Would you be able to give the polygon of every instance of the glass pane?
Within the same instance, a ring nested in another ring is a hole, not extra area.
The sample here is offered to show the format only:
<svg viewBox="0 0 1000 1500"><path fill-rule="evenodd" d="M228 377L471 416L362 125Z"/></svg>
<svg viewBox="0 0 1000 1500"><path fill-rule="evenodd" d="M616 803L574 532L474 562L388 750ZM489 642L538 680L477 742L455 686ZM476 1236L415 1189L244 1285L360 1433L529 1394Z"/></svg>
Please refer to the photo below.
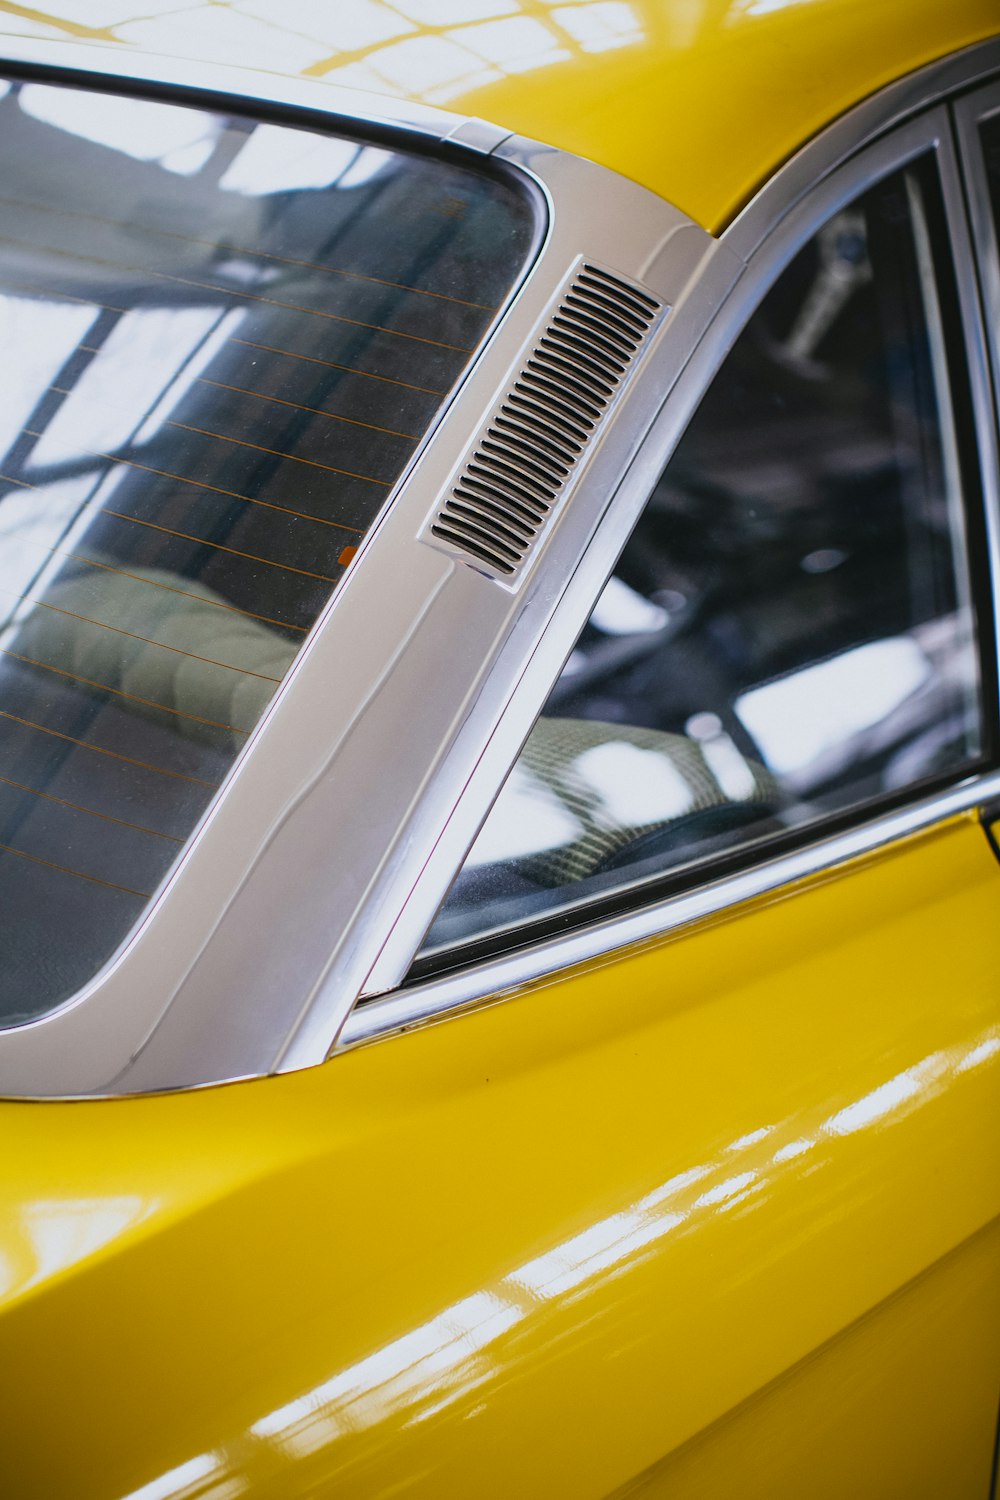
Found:
<svg viewBox="0 0 1000 1500"><path fill-rule="evenodd" d="M428 938L429 950L511 925L926 782L969 762L979 751L979 676L968 587L959 474L945 366L943 313L932 273L930 224L939 216L935 178L917 169L894 175L830 220L784 271L739 338L648 501L647 507Z"/></svg>
<svg viewBox="0 0 1000 1500"><path fill-rule="evenodd" d="M13 1022L45 1011L85 983L131 929L256 724L430 422L483 336L527 255L534 231L530 207L500 181L453 165L328 135L151 102L34 84L8 85L0 98L0 318L3 328L0 415L0 907L3 913L0 1018Z"/></svg>

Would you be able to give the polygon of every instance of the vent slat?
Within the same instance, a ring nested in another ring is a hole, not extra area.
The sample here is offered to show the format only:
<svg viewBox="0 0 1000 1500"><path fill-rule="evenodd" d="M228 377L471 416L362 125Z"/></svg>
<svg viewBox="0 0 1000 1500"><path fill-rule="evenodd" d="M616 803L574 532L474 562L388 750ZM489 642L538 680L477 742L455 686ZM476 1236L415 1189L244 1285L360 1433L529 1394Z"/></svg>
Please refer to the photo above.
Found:
<svg viewBox="0 0 1000 1500"><path fill-rule="evenodd" d="M626 355L630 354L640 341L644 330L641 326L637 328L603 299L589 296L584 300L577 296L569 296L567 300L567 307L571 308L579 316L596 320L604 335L616 341Z"/></svg>
<svg viewBox="0 0 1000 1500"><path fill-rule="evenodd" d="M614 388L610 382L580 368L579 360L573 363L546 347L540 347L528 364L529 368L536 368L548 372L573 390L579 390L584 397L604 407L614 394ZM548 341L543 339L542 346L548 345Z"/></svg>
<svg viewBox="0 0 1000 1500"><path fill-rule="evenodd" d="M466 482L472 477L493 487L499 485L506 491L512 493L520 503L536 508L543 513L547 512L550 504L549 494L532 479L517 470L501 464L491 463L488 468L484 468L475 462L469 464L463 478Z"/></svg>
<svg viewBox="0 0 1000 1500"><path fill-rule="evenodd" d="M534 534L535 526L514 515L499 502L489 501L468 491L464 485L455 488L452 506L453 511L485 525L517 547L522 546L525 539L530 539Z"/></svg>
<svg viewBox="0 0 1000 1500"><path fill-rule="evenodd" d="M663 309L652 296L600 268L585 264L565 291L544 332L494 412L486 430L430 526L430 534L484 567L496 578L509 579L521 570L548 517L566 490Z"/></svg>
<svg viewBox="0 0 1000 1500"><path fill-rule="evenodd" d="M594 309L600 309L622 329L630 339L641 339L649 325L649 321L622 301L603 291L596 288L587 288L587 303Z"/></svg>
<svg viewBox="0 0 1000 1500"><path fill-rule="evenodd" d="M527 472L541 482L545 489L546 498L551 501L558 486L570 472L571 465L561 463L537 451L529 455L520 452L496 435L484 439L480 446L482 456L493 454L513 467L516 471Z"/></svg>
<svg viewBox="0 0 1000 1500"><path fill-rule="evenodd" d="M610 384L614 388L620 383L621 371L608 366L602 357L598 357L588 343L585 337L578 337L570 330L558 330L553 327L550 331L550 336L542 340L540 347L545 349L558 348L560 353L583 371L589 371L595 380ZM558 343L554 342L558 336Z"/></svg>
<svg viewBox="0 0 1000 1500"><path fill-rule="evenodd" d="M547 427L553 426L580 441L586 441L595 425L593 420L581 412L576 413L564 402L557 400L543 389L537 391L529 376L517 381L505 406L526 407Z"/></svg>
<svg viewBox="0 0 1000 1500"><path fill-rule="evenodd" d="M601 418L605 402L595 401L594 397L575 384L569 382L558 373L541 364L538 360L530 359L527 364L525 379L529 379L549 390L563 402L575 403L581 410L586 412L596 421Z"/></svg>
<svg viewBox="0 0 1000 1500"><path fill-rule="evenodd" d="M469 537L453 530L445 524L438 522L431 526L432 534L487 563L496 570L508 575L515 573L515 567L504 558L496 555L487 547L482 546L474 537Z"/></svg>
<svg viewBox="0 0 1000 1500"><path fill-rule="evenodd" d="M470 468L463 477L458 488L475 493L496 503L511 514L522 516L532 530L536 529L544 518L548 508L541 501L528 503L522 494L517 492L512 484L506 479L499 480L494 477L491 483L477 477Z"/></svg>
<svg viewBox="0 0 1000 1500"><path fill-rule="evenodd" d="M608 330L599 309L591 314L567 300L561 307L553 323L557 336L560 330L582 338L593 356L603 363L610 362L619 369L626 367L634 350L634 344L618 337L617 333Z"/></svg>
<svg viewBox="0 0 1000 1500"><path fill-rule="evenodd" d="M593 279L596 283L614 290L622 298L633 303L637 308L643 311L648 318L652 319L660 309L661 305L658 301L643 291L638 286L626 283L609 272L586 264L579 279L583 282Z"/></svg>
<svg viewBox="0 0 1000 1500"><path fill-rule="evenodd" d="M553 433L533 420L529 414L508 408L496 420L490 431L499 430L508 442L516 438L519 444L527 442L529 451L534 451L538 444L564 462L573 463L583 448L583 444Z"/></svg>

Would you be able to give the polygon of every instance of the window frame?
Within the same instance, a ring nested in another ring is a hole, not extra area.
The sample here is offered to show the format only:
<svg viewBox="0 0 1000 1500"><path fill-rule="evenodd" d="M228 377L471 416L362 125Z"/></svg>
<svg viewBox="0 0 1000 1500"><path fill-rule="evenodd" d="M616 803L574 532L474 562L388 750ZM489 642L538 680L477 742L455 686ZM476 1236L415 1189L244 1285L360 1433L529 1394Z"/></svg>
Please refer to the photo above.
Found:
<svg viewBox="0 0 1000 1500"><path fill-rule="evenodd" d="M831 142L843 133L837 125L804 151L763 190L719 240L741 261L741 272L705 331L631 468L651 477L643 489L624 483L588 551L567 588L566 609L542 642L485 757L493 772L505 753L511 766L593 604L645 505L646 498L712 380L762 297L798 251L830 216L884 177L931 152L936 160L957 296L972 430L963 435L957 410L955 438L961 455L971 589L981 629L984 753L980 760L945 776L935 790L917 787L788 834L786 852L750 846L728 855L624 886L604 901L581 901L574 930L558 933L574 919L572 907L553 911L542 935L531 936L543 923L524 923L525 941L474 939L438 956L435 971L425 977L418 966L389 982L384 999L375 996L393 969L385 962L344 1027L340 1044L346 1046L458 1006L464 1006L631 946L863 855L992 799L1000 788L996 684L1000 649L995 601L1000 594L1000 485L983 312L975 281L973 249L957 143L948 104L943 102L831 161ZM815 157L818 181L804 186L810 159ZM526 725L523 711L530 693L538 707ZM985 558L976 562L977 542L985 543ZM948 363L952 379L961 348ZM545 671L549 673L539 702L538 692Z"/></svg>

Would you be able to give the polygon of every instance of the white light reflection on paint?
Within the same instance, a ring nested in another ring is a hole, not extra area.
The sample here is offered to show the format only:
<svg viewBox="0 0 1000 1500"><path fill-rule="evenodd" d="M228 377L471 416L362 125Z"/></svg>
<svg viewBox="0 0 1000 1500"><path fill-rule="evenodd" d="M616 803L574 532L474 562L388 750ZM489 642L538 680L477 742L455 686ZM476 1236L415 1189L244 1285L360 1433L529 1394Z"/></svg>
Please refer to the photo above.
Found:
<svg viewBox="0 0 1000 1500"><path fill-rule="evenodd" d="M723 1203L741 1193L757 1179L758 1173L749 1171L737 1174L710 1188L694 1202L693 1211L713 1207Z"/></svg>
<svg viewBox="0 0 1000 1500"><path fill-rule="evenodd" d="M631 6L618 0L594 0L594 3L556 6L551 13L552 19L565 29L584 52L600 52L636 43L642 40L643 33L636 14Z"/></svg>
<svg viewBox="0 0 1000 1500"><path fill-rule="evenodd" d="M962 1073L980 1065L996 1055L1000 1050L1000 1037L991 1036L969 1051L957 1067L956 1071Z"/></svg>
<svg viewBox="0 0 1000 1500"><path fill-rule="evenodd" d="M702 1164L680 1172L632 1206L607 1216L504 1275L493 1291L475 1293L254 1424L249 1433L259 1440L271 1440L296 1457L313 1454L343 1433L367 1429L386 1416L406 1410L411 1425L424 1420L461 1399L489 1379L493 1369L488 1347L544 1303L566 1301L589 1283L636 1264L641 1254L698 1218L726 1214L767 1190L771 1180L765 1167L732 1173L686 1202L689 1193L740 1152L754 1152L783 1128L770 1124L747 1132L722 1147L715 1164ZM814 1150L822 1137L843 1136L884 1121L907 1104L916 1105L934 1097L946 1079L994 1058L1000 1051L1000 1038L993 1031L970 1047L937 1052L832 1115L819 1126L815 1137L799 1133L773 1151L769 1165L777 1168Z"/></svg>
<svg viewBox="0 0 1000 1500"><path fill-rule="evenodd" d="M776 1127L771 1125L759 1128L737 1139L726 1148L727 1152L732 1153L748 1149L758 1144L769 1137L774 1131Z"/></svg>
<svg viewBox="0 0 1000 1500"><path fill-rule="evenodd" d="M848 1135L865 1128L900 1109L904 1104L924 1094L949 1071L947 1054L937 1052L910 1069L903 1071L831 1117L822 1126L823 1133L834 1135Z"/></svg>
<svg viewBox="0 0 1000 1500"><path fill-rule="evenodd" d="M507 1277L507 1281L543 1299L563 1296L600 1273L628 1260L640 1249L661 1238L683 1222L685 1215L677 1213L642 1214L633 1210L619 1213L590 1226L578 1235L521 1267Z"/></svg>
<svg viewBox="0 0 1000 1500"><path fill-rule="evenodd" d="M775 1151L772 1160L775 1164L779 1164L796 1159L807 1153L815 1148L816 1142L806 1138L799 1138L789 1142Z"/></svg>
<svg viewBox="0 0 1000 1500"><path fill-rule="evenodd" d="M17 1275L15 1284L0 1288L3 1295L19 1295L31 1287L63 1272L69 1267L93 1255L104 1246L118 1239L127 1230L135 1227L152 1214L153 1205L146 1199L132 1194L116 1197L64 1198L48 1201L40 1200L27 1204L20 1214L18 1239L25 1248L21 1273Z"/></svg>
<svg viewBox="0 0 1000 1500"><path fill-rule="evenodd" d="M424 1324L344 1370L314 1390L259 1420L250 1430L253 1436L277 1441L286 1452L298 1458L321 1449L342 1431L357 1430L413 1405L424 1393L439 1395L445 1381L454 1400L488 1377L489 1364L477 1358L481 1350L520 1320L523 1309L483 1290L463 1299Z"/></svg>
<svg viewBox="0 0 1000 1500"><path fill-rule="evenodd" d="M515 74L640 42L644 34L637 11L622 0L580 0L577 4L539 0L528 13L514 0L507 4L484 0L412 0L393 8L395 14L414 18L420 27L409 25L408 34L365 49L352 49L338 37L344 55L341 63L335 54L308 70L342 86L421 98L430 103L441 104Z"/></svg>
<svg viewBox="0 0 1000 1500"><path fill-rule="evenodd" d="M126 1495L125 1500L196 1500L226 1500L244 1493L249 1486L249 1480L226 1471L225 1460L214 1452L196 1456Z"/></svg>

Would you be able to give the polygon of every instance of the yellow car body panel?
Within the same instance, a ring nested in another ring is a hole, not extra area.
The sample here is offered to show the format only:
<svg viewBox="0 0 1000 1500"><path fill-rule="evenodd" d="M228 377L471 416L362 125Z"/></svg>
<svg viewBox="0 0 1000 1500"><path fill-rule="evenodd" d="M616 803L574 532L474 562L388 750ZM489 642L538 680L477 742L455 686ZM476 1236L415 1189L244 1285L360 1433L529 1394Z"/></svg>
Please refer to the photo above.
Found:
<svg viewBox="0 0 1000 1500"><path fill-rule="evenodd" d="M986 1497L1000 1381L998 1279L1000 1020L1000 868L976 819L965 816L822 878L463 1015L356 1048L311 1071L178 1095L0 1106L5 1158L0 1213L0 1405L5 1493L19 1497L305 1496L812 1495Z"/></svg>
<svg viewBox="0 0 1000 1500"><path fill-rule="evenodd" d="M214 0L198 0L179 14L150 15L145 7L114 6L104 25L15 5L0 5L0 30L118 50L120 64L138 49L301 76L476 115L539 141L594 159L664 196L712 232L717 232L772 171L817 131L876 89L929 62L997 33L996 0L805 0L618 0L611 6L592 0L514 0L485 7L446 3L437 22L432 6L371 5L369 16L345 16L336 5L268 13L261 5L225 23Z"/></svg>

